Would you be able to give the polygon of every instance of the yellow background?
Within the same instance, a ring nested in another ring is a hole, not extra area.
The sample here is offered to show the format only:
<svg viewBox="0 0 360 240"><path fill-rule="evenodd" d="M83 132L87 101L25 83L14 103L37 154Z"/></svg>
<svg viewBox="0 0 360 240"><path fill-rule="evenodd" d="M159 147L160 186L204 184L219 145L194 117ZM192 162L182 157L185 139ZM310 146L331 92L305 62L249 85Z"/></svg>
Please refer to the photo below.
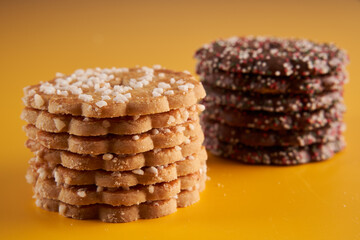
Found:
<svg viewBox="0 0 360 240"><path fill-rule="evenodd" d="M327 239L360 239L360 161L359 146L360 112L359 108L360 94L359 71L360 53L360 0L355 0L239 1L135 1L17 1L0 1L0 134L0 190L0 239L67 239L71 237L79 239L180 239L193 238L206 239ZM95 221L78 221L62 217L36 208L31 197L31 188L26 184L24 176L31 153L22 145L26 138L20 127L24 124L19 118L22 107L21 99L23 86L52 78L56 72L70 73L77 68L146 65L160 64L169 68L194 71L193 52L203 44L219 37L248 34L303 37L321 41L331 41L348 50L351 60L349 70L351 79L346 88L345 98L348 109L346 119L348 130L345 135L348 143L347 149L327 162L291 167L273 167L249 166L209 157L209 180L200 202L188 208L179 210L176 214L155 220L144 220L127 224L107 224Z"/></svg>

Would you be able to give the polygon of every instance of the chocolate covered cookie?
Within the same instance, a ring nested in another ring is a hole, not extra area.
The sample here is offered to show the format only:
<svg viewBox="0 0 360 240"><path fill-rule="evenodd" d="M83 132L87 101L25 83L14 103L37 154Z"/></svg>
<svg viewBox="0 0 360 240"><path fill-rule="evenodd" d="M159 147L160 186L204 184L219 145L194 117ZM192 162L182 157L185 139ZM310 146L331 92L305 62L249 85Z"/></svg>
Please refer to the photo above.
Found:
<svg viewBox="0 0 360 240"><path fill-rule="evenodd" d="M227 106L223 106L207 101L202 102L206 106L206 110L203 114L206 118L214 120L231 126L253 128L265 130L311 130L322 127L336 121L340 121L343 119L343 115L345 111L345 105L341 103L335 103L332 107L325 109L321 109L314 111L291 112L287 113L276 112L256 111L243 111L233 107Z"/></svg>
<svg viewBox="0 0 360 240"><path fill-rule="evenodd" d="M301 147L251 147L240 144L230 144L219 140L215 138L206 138L205 143L206 148L214 155L226 158L237 160L243 163L250 164L280 165L284 165L284 166L301 164L325 160L332 157L337 152L341 151L345 146L344 138L340 137L337 139L330 142L314 144Z"/></svg>
<svg viewBox="0 0 360 240"><path fill-rule="evenodd" d="M205 136L212 138L217 138L222 141L230 143L241 143L247 146L303 146L318 143L333 141L345 130L345 124L341 122L334 122L324 127L308 131L300 130L267 131L256 129L234 127L203 117L202 121L204 128Z"/></svg>
<svg viewBox="0 0 360 240"><path fill-rule="evenodd" d="M234 107L241 110L259 111L276 112L289 112L312 111L319 109L325 109L331 107L334 103L343 102L343 96L342 91L334 91L324 92L320 94L307 95L297 94L279 94L275 95L271 94L244 93L242 92L229 90L211 86L207 84L203 84L207 94L204 100L206 101L215 103L221 105Z"/></svg>
<svg viewBox="0 0 360 240"><path fill-rule="evenodd" d="M340 49L333 44L323 43L317 43L303 39L286 39L271 37L255 37L249 36L247 37L234 37L227 39L221 39L205 45L196 51L195 57L198 61L198 65L202 68L212 72L215 69L231 72L239 72L247 74L252 74L272 76L315 76L328 74L336 71L340 71L348 61L345 51Z"/></svg>

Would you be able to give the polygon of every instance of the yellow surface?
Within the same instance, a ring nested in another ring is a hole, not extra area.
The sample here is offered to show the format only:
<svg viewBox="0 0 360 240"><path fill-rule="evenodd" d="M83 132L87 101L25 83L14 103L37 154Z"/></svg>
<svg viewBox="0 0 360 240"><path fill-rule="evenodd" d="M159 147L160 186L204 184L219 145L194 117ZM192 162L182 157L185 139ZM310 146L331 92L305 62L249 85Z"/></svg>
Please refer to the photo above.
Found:
<svg viewBox="0 0 360 240"><path fill-rule="evenodd" d="M360 54L359 26L360 22L360 0L319 1L313 0L290 1L158 1L55 1L0 1L0 108L1 112L0 127L1 131L0 182L1 186L0 209L0 239L68 239L72 237L80 239L191 239L293 239L360 239L360 162L358 145L360 120L359 100ZM26 138L20 127L24 124L20 119L22 88L27 85L50 79L57 72L70 73L77 68L146 65L161 64L166 67L181 70L187 69L193 72L195 62L192 58L193 52L202 44L220 36L259 34L302 37L323 41L334 41L340 46L347 49L351 58L349 69L351 80L346 87L346 101L348 108L346 119L348 130L345 135L348 142L346 150L326 162L293 167L273 167L249 166L209 157L209 180L200 202L173 215L155 220L144 220L127 224L107 224L95 221L80 221L69 219L36 208L31 197L32 193L24 178L30 153L23 145Z"/></svg>

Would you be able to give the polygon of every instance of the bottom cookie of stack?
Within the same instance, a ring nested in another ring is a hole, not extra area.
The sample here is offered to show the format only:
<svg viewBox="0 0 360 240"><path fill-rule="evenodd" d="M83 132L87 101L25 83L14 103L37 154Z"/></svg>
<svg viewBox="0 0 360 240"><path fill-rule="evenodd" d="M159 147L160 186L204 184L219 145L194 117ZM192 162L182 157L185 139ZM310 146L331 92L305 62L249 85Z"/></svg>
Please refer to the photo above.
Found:
<svg viewBox="0 0 360 240"><path fill-rule="evenodd" d="M205 189L206 173L205 164L198 172L186 175L170 182L146 186L136 186L129 189L115 188L103 188L99 191L99 187L93 186L70 186L57 184L54 179L38 179L33 183L36 201L37 206L49 211L59 212L61 215L76 219L99 219L105 222L121 223L133 221L140 219L148 219L161 217L176 212L177 208L186 207L195 203L200 200L200 193Z"/></svg>
<svg viewBox="0 0 360 240"><path fill-rule="evenodd" d="M33 186L37 206L50 211L56 211L65 216L77 219L99 219L106 222L127 222L142 219L156 218L173 213L180 207L186 207L195 203L200 200L200 192L205 189L206 173L206 163L207 155L205 149L200 144L194 154L188 146L181 149L185 157L169 164L157 166L145 166L141 168L125 171L105 171L100 169L84 170L71 169L63 166L63 162L58 159L59 153L66 153L58 150L52 150L52 155L45 155L46 149L35 151L35 157L29 161L30 166L26 178Z"/></svg>

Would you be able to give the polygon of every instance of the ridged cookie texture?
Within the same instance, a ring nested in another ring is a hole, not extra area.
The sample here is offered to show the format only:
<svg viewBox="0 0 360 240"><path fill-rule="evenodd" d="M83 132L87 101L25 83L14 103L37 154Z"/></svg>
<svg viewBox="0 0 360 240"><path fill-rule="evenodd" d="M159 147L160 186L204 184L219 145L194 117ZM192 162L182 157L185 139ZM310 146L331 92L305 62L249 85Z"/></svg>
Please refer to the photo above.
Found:
<svg viewBox="0 0 360 240"><path fill-rule="evenodd" d="M100 169L108 171L128 171L146 167L166 165L179 161L191 155L200 151L204 138L203 133L202 135L190 137L190 141L174 147L161 149L156 149L142 153L126 155L113 154L109 153L101 155L96 155L78 154L67 151L61 150L48 149L35 141L31 140L27 140L26 145L35 155L37 161L42 162L46 162L55 165L60 164L67 168L78 170L96 170Z"/></svg>
<svg viewBox="0 0 360 240"><path fill-rule="evenodd" d="M24 88L23 102L25 106L20 117L28 123L23 128L28 138L25 145L35 155L30 160L25 180L32 185L37 206L50 211L57 211L62 215L76 219L99 219L105 222L124 222L161 217L176 212L178 207L186 207L199 201L201 191L205 189L207 152L202 145L205 137L201 127L199 115L206 107L198 102L205 97L205 90L200 82L187 71L179 72L165 69L158 65L153 67L80 69L69 75L57 73L54 79Z"/></svg>
<svg viewBox="0 0 360 240"><path fill-rule="evenodd" d="M70 114L75 116L79 116L99 118L110 118L124 116L146 115L167 112L173 109L193 106L199 100L206 95L201 83L190 74L186 72L178 72L158 67L153 68L143 67L136 68L86 69L87 70L79 69L70 75L58 74L54 80L31 86L25 88L23 102L28 107L46 111L56 114Z"/></svg>
<svg viewBox="0 0 360 240"><path fill-rule="evenodd" d="M109 153L124 154L134 154L148 151L159 148L165 148L174 147L183 143L192 141L189 138L193 136L203 135L199 122L189 121L185 123L174 127L158 129L154 129L148 132L137 135L110 135L91 137L83 137L72 135L65 133L51 133L40 130L30 124L24 127L27 137L32 140L35 140L45 147L52 149L65 150L76 153L83 154L92 154L96 155Z"/></svg>
<svg viewBox="0 0 360 240"><path fill-rule="evenodd" d="M148 115L119 117L115 118L105 118L101 119L95 118L91 118L67 115L52 114L46 111L26 107L22 112L21 116L23 120L39 129L47 132L60 133L67 133L79 136L97 136L110 134L125 135L131 135L143 133L155 128L161 128L170 127L182 124L189 120L197 121L199 112L205 108L198 104L190 106L192 107L175 109L168 112Z"/></svg>
<svg viewBox="0 0 360 240"><path fill-rule="evenodd" d="M205 184L206 178L206 169L204 164L202 169L197 172L180 177L179 178L169 182L163 182L147 186L143 185L139 185L128 188L105 188L93 185L81 186L70 186L56 183L55 179L47 179L37 178L33 184L34 188L35 197L57 200L73 205L105 204L115 206L129 206L151 201L165 200L171 198L177 197L181 190L189 190L187 191L199 190Z"/></svg>
<svg viewBox="0 0 360 240"><path fill-rule="evenodd" d="M31 178L41 176L42 179L47 178L55 178L55 182L59 184L76 185L94 185L102 187L130 187L141 184L142 185L149 185L164 182L169 182L178 178L178 177L187 175L199 171L205 164L207 157L206 151L203 147L200 151L174 163L153 167L148 167L137 169L130 171L116 171L112 172L101 170L83 171L85 170L77 170L66 168L60 165L53 165L48 162L41 162L37 161L37 158L32 158L29 162L30 165L27 176L30 182L34 182Z"/></svg>
<svg viewBox="0 0 360 240"><path fill-rule="evenodd" d="M199 193L206 187L201 185L199 190L182 190L176 197L165 200L147 202L136 205L128 206L114 206L102 204L79 206L67 204L57 200L42 198L36 198L36 205L48 211L57 212L63 216L75 219L98 219L104 222L113 223L123 223L135 221L141 219L152 219L162 217L176 212L177 208L181 208L189 206L199 201L200 198Z"/></svg>

